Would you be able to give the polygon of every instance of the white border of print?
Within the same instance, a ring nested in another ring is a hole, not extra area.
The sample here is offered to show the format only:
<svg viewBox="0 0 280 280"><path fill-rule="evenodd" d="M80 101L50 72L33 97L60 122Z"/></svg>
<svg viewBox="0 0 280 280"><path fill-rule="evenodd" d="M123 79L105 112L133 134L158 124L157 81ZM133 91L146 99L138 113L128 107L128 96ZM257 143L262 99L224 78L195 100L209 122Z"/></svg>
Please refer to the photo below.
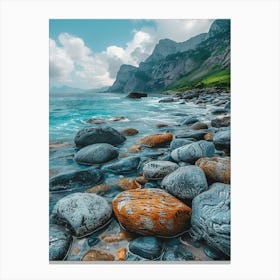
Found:
<svg viewBox="0 0 280 280"><path fill-rule="evenodd" d="M279 48L279 1L273 1L144 1L45 1L7 0L1 2L1 153L1 214L0 275L2 280L15 279L76 279L159 279L163 280L178 279L279 279L279 203ZM48 22L49 18L231 18L232 34L232 250L231 264L199 265L124 265L50 265L48 261Z"/></svg>

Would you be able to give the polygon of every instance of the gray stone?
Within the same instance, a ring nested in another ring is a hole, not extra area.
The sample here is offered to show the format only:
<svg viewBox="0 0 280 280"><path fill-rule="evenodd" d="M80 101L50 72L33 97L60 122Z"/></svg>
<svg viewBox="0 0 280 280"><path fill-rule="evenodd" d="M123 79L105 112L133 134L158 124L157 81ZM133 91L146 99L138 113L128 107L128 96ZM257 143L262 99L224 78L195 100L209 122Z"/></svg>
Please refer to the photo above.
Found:
<svg viewBox="0 0 280 280"><path fill-rule="evenodd" d="M63 260L66 256L67 254L72 241L72 237L67 233L62 230L63 229L58 226L53 224L51 224L49 230L49 259L50 261L59 260Z"/></svg>
<svg viewBox="0 0 280 280"><path fill-rule="evenodd" d="M156 259L161 255L163 247L163 245L161 241L155 237L151 236L147 236L143 237L139 237L133 240L129 243L129 249L132 253L137 255L143 258L150 259Z"/></svg>
<svg viewBox="0 0 280 280"><path fill-rule="evenodd" d="M94 167L92 167L87 169L61 174L51 178L49 182L49 190L51 191L80 190L83 188L85 188L97 183L103 179L103 173L101 170Z"/></svg>
<svg viewBox="0 0 280 280"><path fill-rule="evenodd" d="M231 102L229 101L225 104L224 109L226 110L230 110L231 108Z"/></svg>
<svg viewBox="0 0 280 280"><path fill-rule="evenodd" d="M214 155L215 149L214 145L212 142L204 141L206 140L203 140L196 142L186 145L180 147L172 151L171 154L172 159L177 162L183 161L184 162L193 163L198 159L202 157L211 157Z"/></svg>
<svg viewBox="0 0 280 280"><path fill-rule="evenodd" d="M129 158L124 158L116 162L109 164L104 165L102 168L103 171L110 172L117 174L122 174L134 172L137 170L140 164L141 158L139 157L127 157Z"/></svg>
<svg viewBox="0 0 280 280"><path fill-rule="evenodd" d="M166 98L161 99L160 98L159 103L168 103L176 101L173 99L175 98L168 97Z"/></svg>
<svg viewBox="0 0 280 280"><path fill-rule="evenodd" d="M112 208L104 198L98 195L89 193L73 193L59 200L55 206L52 212L52 219L54 223L62 225L73 235L77 237L82 237L91 233L101 227L108 222L111 216L112 212Z"/></svg>
<svg viewBox="0 0 280 280"><path fill-rule="evenodd" d="M209 130L200 130L196 131L192 131L185 133L176 135L175 137L178 138L184 138L200 140L204 139L204 135L210 132Z"/></svg>
<svg viewBox="0 0 280 280"><path fill-rule="evenodd" d="M176 170L170 174L165 177L162 182L161 187L180 199L192 199L199 194L204 191L208 189L208 187L205 175L201 168L192 165L188 166L180 167Z"/></svg>
<svg viewBox="0 0 280 280"><path fill-rule="evenodd" d="M79 131L76 135L74 139L76 146L80 148L89 145L99 143L107 143L113 145L117 145L122 143L126 140L125 136L124 136L116 130L110 127L93 127L89 128L85 128Z"/></svg>
<svg viewBox="0 0 280 280"><path fill-rule="evenodd" d="M215 146L217 150L229 150L230 146L230 140L231 136L230 133L230 129L226 129L226 130L219 131L214 135L213 140Z"/></svg>
<svg viewBox="0 0 280 280"><path fill-rule="evenodd" d="M170 145L170 149L173 150L179 147L189 144L190 144L194 142L188 139L179 138L175 138L175 139L171 141Z"/></svg>
<svg viewBox="0 0 280 280"><path fill-rule="evenodd" d="M195 116L192 116L184 118L181 122L181 125L189 125L199 121L199 119Z"/></svg>
<svg viewBox="0 0 280 280"><path fill-rule="evenodd" d="M212 114L216 115L223 114L227 113L227 110L223 108L218 108L214 110L213 109Z"/></svg>
<svg viewBox="0 0 280 280"><path fill-rule="evenodd" d="M230 126L230 117L228 116L225 117L212 119L211 121L211 125L214 127L218 128L222 127L226 127Z"/></svg>
<svg viewBox="0 0 280 280"><path fill-rule="evenodd" d="M151 161L149 162L144 164L143 170L143 174L147 180L156 180L164 178L167 175L174 171L179 167L176 163L168 161Z"/></svg>
<svg viewBox="0 0 280 280"><path fill-rule="evenodd" d="M75 154L74 158L78 163L85 164L99 164L107 162L113 159L118 157L119 153L117 148L109 144L105 143L102 143L98 144L93 144L85 147L80 150Z"/></svg>
<svg viewBox="0 0 280 280"><path fill-rule="evenodd" d="M230 255L230 185L219 183L215 183L206 191L200 194L193 199L192 204L192 214L191 221L192 227L191 231L192 237L198 240L202 239L206 240L209 245L214 248L221 251L228 256Z"/></svg>
<svg viewBox="0 0 280 280"><path fill-rule="evenodd" d="M177 246L175 246L171 248L167 248L161 258L162 261L183 261L194 260L193 255L192 253L181 246L175 245Z"/></svg>

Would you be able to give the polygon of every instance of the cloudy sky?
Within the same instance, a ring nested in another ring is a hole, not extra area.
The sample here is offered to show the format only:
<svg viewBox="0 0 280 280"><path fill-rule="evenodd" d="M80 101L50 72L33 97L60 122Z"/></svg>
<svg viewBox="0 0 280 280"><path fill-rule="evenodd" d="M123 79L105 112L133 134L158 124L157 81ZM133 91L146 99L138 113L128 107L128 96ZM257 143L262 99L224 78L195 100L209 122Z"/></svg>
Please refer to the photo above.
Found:
<svg viewBox="0 0 280 280"><path fill-rule="evenodd" d="M86 89L103 87L112 85L119 69L122 64L128 64L137 66L149 56L160 39L168 38L178 42L184 41L195 35L208 31L213 20L50 20L49 24L50 36L49 40L50 48L49 64L50 82L51 87L58 87L64 85Z"/></svg>

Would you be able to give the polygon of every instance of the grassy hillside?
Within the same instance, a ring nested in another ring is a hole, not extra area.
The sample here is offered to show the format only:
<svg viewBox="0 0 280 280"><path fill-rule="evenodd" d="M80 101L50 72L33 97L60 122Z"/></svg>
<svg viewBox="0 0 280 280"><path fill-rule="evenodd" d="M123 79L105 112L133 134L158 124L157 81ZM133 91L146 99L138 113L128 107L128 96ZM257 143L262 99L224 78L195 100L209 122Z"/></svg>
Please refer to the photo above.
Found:
<svg viewBox="0 0 280 280"><path fill-rule="evenodd" d="M220 70L221 69L205 74L205 75L199 78L194 78L196 75L196 71L189 73L185 76L184 76L179 79L174 83L168 86L165 90L172 90L181 92L184 91L191 89L198 88L210 88L214 87L229 90L230 88L230 69L226 69Z"/></svg>

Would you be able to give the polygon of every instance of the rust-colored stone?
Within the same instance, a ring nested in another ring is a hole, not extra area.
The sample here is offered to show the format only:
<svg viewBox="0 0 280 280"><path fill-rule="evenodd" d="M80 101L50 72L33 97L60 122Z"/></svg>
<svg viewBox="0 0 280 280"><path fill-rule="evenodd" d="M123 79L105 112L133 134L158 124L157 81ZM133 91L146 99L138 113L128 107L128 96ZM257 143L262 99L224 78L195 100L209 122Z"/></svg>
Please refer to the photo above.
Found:
<svg viewBox="0 0 280 280"><path fill-rule="evenodd" d="M204 123L198 122L195 123L190 127L194 130L208 129L208 125Z"/></svg>
<svg viewBox="0 0 280 280"><path fill-rule="evenodd" d="M204 140L208 141L212 141L214 136L214 133L208 133L203 136Z"/></svg>
<svg viewBox="0 0 280 280"><path fill-rule="evenodd" d="M133 152L137 153L141 151L141 145L134 145L132 146L128 149L132 152Z"/></svg>
<svg viewBox="0 0 280 280"><path fill-rule="evenodd" d="M90 193L96 193L108 191L110 188L110 186L105 184L99 184L101 185L96 185L86 190L85 192Z"/></svg>
<svg viewBox="0 0 280 280"><path fill-rule="evenodd" d="M157 134L146 136L140 139L139 139L138 143L144 145L148 146L153 147L159 146L167 144L171 142L173 138L173 134L171 133L166 133L164 134Z"/></svg>
<svg viewBox="0 0 280 280"><path fill-rule="evenodd" d="M195 164L200 167L208 178L216 182L221 182L226 184L230 184L230 158L228 157L220 158L222 157L215 157L211 158L201 158L197 160Z"/></svg>
<svg viewBox="0 0 280 280"><path fill-rule="evenodd" d="M139 133L139 131L133 128L128 128L121 131L122 134L127 136L131 136L135 135Z"/></svg>
<svg viewBox="0 0 280 280"><path fill-rule="evenodd" d="M141 184L136 181L135 179L131 178L120 178L117 184L117 186L124 190L128 190L133 189L141 188Z"/></svg>
<svg viewBox="0 0 280 280"><path fill-rule="evenodd" d="M111 254L107 252L99 250L94 249L90 249L82 258L81 260L84 261L114 261L115 259L115 257Z"/></svg>
<svg viewBox="0 0 280 280"><path fill-rule="evenodd" d="M162 236L173 236L185 230L188 224L191 214L191 209L176 198L161 189L155 189L140 189L125 191L121 193L113 200L112 205L115 214L118 220L124 228L130 231L144 234Z"/></svg>
<svg viewBox="0 0 280 280"><path fill-rule="evenodd" d="M142 185L143 185L149 181L143 176L138 176L140 177L136 177L136 181Z"/></svg>
<svg viewBox="0 0 280 280"><path fill-rule="evenodd" d="M123 231L121 231L121 232L117 234L105 235L100 237L101 240L107 243L120 242L118 241L127 240L131 240L134 236L133 234Z"/></svg>
<svg viewBox="0 0 280 280"><path fill-rule="evenodd" d="M117 260L120 261L124 261L126 259L127 253L127 249L125 248L119 248L121 249L117 250L116 255Z"/></svg>
<svg viewBox="0 0 280 280"><path fill-rule="evenodd" d="M49 150L52 150L50 151L64 148L70 147L70 143L68 142L51 142L53 143L49 143Z"/></svg>

